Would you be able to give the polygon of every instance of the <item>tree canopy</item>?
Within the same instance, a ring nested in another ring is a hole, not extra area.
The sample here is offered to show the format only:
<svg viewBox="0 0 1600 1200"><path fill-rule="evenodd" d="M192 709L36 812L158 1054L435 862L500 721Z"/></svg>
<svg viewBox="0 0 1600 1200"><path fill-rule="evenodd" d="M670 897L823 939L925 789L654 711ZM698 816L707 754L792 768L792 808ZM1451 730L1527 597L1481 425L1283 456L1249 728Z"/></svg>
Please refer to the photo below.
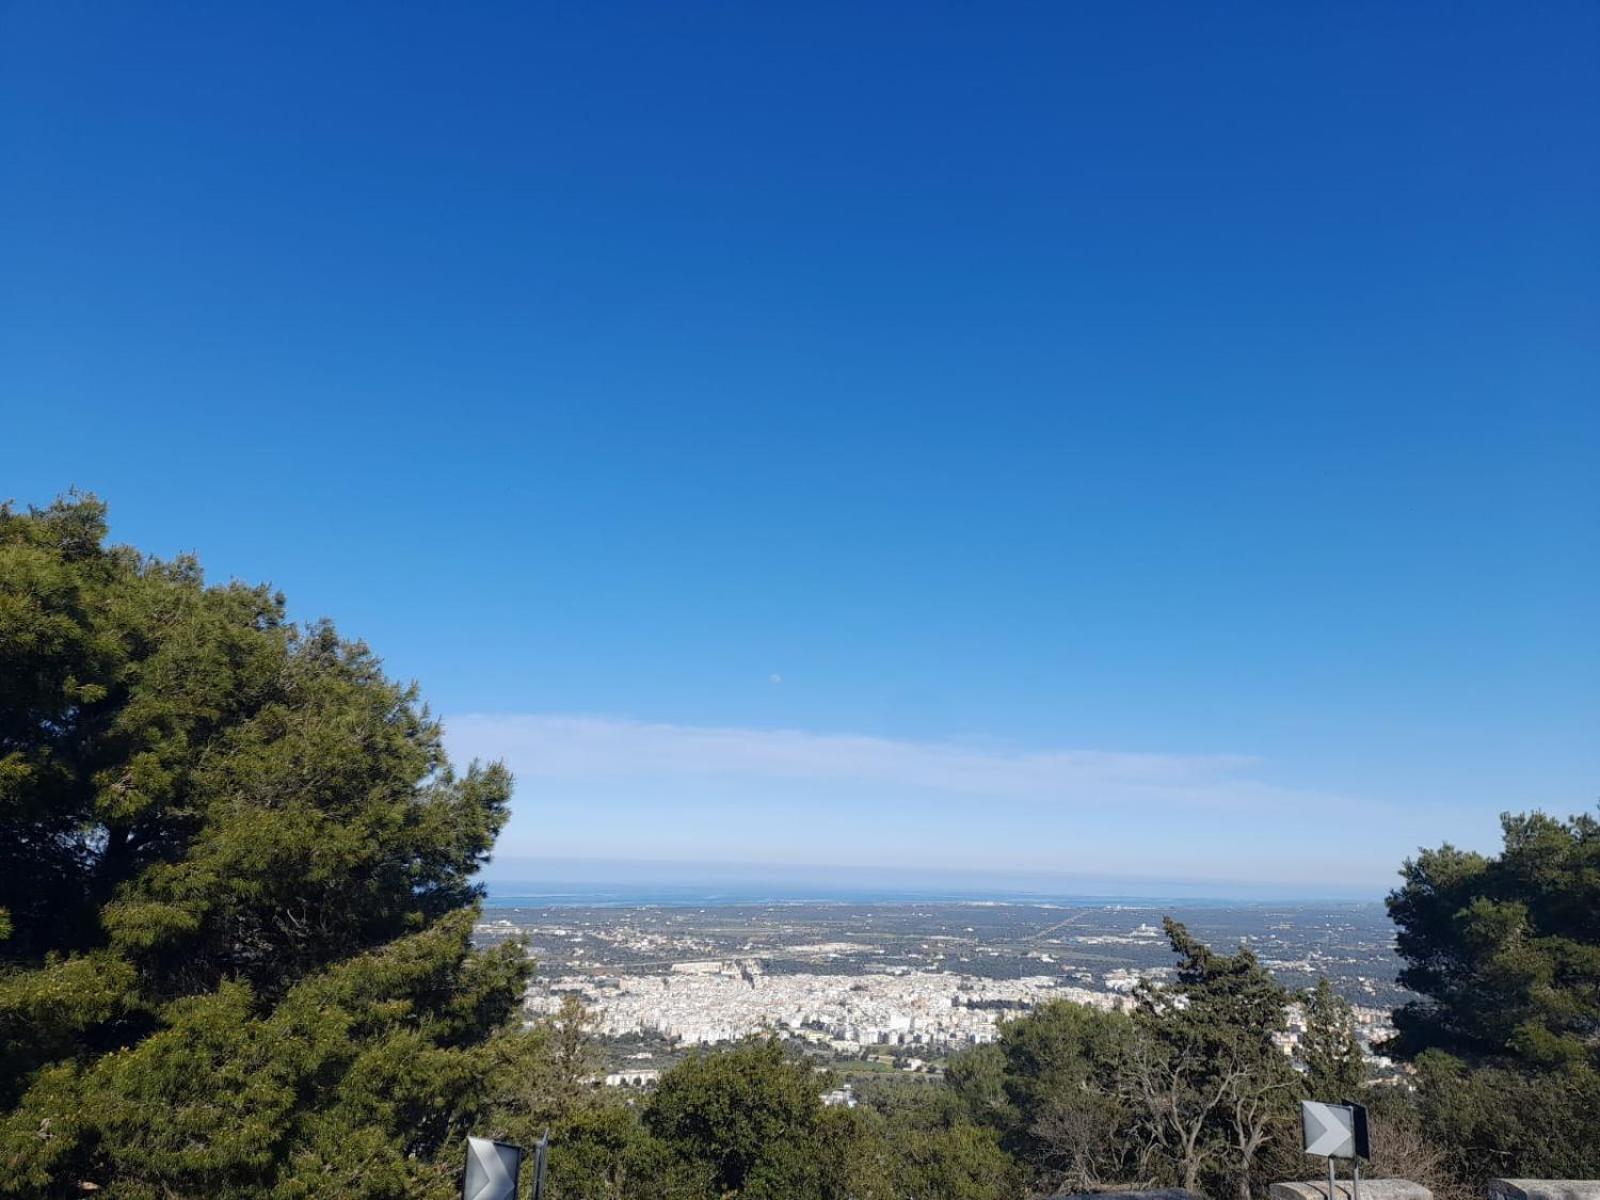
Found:
<svg viewBox="0 0 1600 1200"><path fill-rule="evenodd" d="M646 1113L646 1124L658 1137L713 1166L713 1181L719 1191L738 1191L754 1176L772 1177L790 1169L789 1157L815 1157L815 1135L821 1112L819 1097L822 1085L810 1065L787 1057L776 1041L753 1041L721 1054L704 1054L693 1057L662 1079Z"/></svg>
<svg viewBox="0 0 1600 1200"><path fill-rule="evenodd" d="M1301 1040L1300 1056L1304 1064L1306 1087L1311 1098L1338 1103L1357 1096L1369 1080L1370 1074L1356 1035L1354 1015L1350 1004L1336 993L1325 976L1300 999L1305 1018L1305 1031Z"/></svg>
<svg viewBox="0 0 1600 1200"><path fill-rule="evenodd" d="M1420 996L1396 1011L1393 1051L1416 1060L1418 1112L1459 1176L1474 1182L1495 1174L1588 1178L1600 1173L1600 1137L1595 1137L1595 1113L1600 1107L1600 820L1588 813L1563 820L1539 812L1502 816L1503 850L1491 857L1448 846L1423 851L1402 868L1403 885L1388 897L1389 910L1399 929L1397 948L1406 964L1399 980Z"/></svg>
<svg viewBox="0 0 1600 1200"><path fill-rule="evenodd" d="M1396 1011L1399 1052L1410 1055L1434 1048L1473 1059L1548 1065L1584 1063L1600 1067L1600 819L1585 813L1564 821L1539 813L1503 816L1504 849L1493 858L1445 846L1422 852L1402 868L1403 886L1389 896L1389 910L1399 929L1397 948L1406 964L1399 981L1422 997Z"/></svg>
<svg viewBox="0 0 1600 1200"><path fill-rule="evenodd" d="M70 496L42 509L0 508L0 904L0 1195L79 1195L92 1186L111 1198L214 1194L242 1196L448 1195L461 1135L483 1092L485 1043L513 1012L526 972L518 948L476 955L469 944L477 871L505 817L511 779L498 765L454 773L415 689L387 679L376 656L326 624L292 625L282 596L261 585L208 585L194 559L158 560L106 542L105 507L90 496Z"/></svg>

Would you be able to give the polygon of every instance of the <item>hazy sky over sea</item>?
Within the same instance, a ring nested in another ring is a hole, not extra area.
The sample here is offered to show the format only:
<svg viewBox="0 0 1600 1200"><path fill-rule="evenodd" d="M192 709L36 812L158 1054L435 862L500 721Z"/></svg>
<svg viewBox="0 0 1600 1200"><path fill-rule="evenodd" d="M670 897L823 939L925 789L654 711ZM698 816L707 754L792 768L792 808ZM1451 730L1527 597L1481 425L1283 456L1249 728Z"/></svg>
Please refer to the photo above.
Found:
<svg viewBox="0 0 1600 1200"><path fill-rule="evenodd" d="M1382 887L1418 844L1492 845L1501 808L1582 809L1600 795L1600 79L1594 4L1198 5L103 5L53 0L0 9L0 493L37 503L74 484L111 501L115 536L161 554L197 550L215 579L271 580L303 619L329 615L423 685L459 756L506 757L522 781L503 854L1104 874Z"/></svg>

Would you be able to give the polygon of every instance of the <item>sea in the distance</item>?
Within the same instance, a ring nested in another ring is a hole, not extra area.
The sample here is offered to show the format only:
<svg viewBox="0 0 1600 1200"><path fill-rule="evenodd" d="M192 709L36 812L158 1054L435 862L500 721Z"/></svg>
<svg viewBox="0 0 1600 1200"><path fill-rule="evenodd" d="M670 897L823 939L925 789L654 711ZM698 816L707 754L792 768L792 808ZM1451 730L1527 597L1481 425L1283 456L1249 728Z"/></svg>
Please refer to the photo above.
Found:
<svg viewBox="0 0 1600 1200"><path fill-rule="evenodd" d="M1383 893L1359 886L1307 886L1304 880L1277 883L1119 876L1110 874L860 866L839 867L781 864L620 861L499 856L480 877L487 889L486 905L497 908L688 906L694 907L784 904L984 904L1151 907L1176 903L1207 907L1251 907L1266 903L1317 903L1379 900Z"/></svg>
<svg viewBox="0 0 1600 1200"><path fill-rule="evenodd" d="M1245 897L1055 894L1021 892L821 886L785 883L764 886L756 883L713 885L651 883L634 885L610 881L587 884L567 881L545 883L490 880L486 884L486 908L632 907L726 907L781 904L978 904L1075 907L1092 906L1123 906L1134 908L1169 906L1176 900L1193 907L1244 907L1283 906L1287 901Z"/></svg>

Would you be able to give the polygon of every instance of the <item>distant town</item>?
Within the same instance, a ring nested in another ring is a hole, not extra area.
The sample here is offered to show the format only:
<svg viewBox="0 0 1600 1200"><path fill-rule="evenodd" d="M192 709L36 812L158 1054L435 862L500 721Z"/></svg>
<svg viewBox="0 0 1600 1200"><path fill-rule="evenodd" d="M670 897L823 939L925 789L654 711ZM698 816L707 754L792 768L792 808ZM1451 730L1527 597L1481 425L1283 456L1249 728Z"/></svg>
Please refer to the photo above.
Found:
<svg viewBox="0 0 1600 1200"><path fill-rule="evenodd" d="M1170 979L1173 957L1158 923L1169 912L1221 950L1245 944L1289 987L1307 987L1324 975L1355 1008L1361 1040L1379 1074L1393 1068L1373 1047L1390 1034L1389 1009L1405 995L1396 985L1391 926L1380 904L1186 906L1084 902L1080 904L1007 902L915 903L790 903L616 907L490 907L475 931L482 944L522 937L539 966L524 1003L529 1019L556 1012L569 993L586 1002L607 1052L607 1084L648 1087L663 1068L690 1049L769 1031L794 1041L839 1068L938 1074L950 1053L995 1039L999 1021L1054 999L1114 1010L1131 1006L1138 982ZM1294 1057L1303 1025L1293 1011L1280 1047Z"/></svg>

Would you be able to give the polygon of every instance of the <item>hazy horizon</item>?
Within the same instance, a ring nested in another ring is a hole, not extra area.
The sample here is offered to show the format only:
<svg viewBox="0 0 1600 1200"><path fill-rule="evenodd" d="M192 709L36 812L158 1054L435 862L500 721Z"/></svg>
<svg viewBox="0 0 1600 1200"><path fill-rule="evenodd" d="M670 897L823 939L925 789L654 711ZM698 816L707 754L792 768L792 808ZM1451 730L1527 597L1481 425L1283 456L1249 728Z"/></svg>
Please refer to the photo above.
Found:
<svg viewBox="0 0 1600 1200"><path fill-rule="evenodd" d="M1273 783L1271 765L1242 755L1170 755L1020 747L989 739L926 741L789 729L694 727L590 716L491 714L445 719L447 745L458 762L504 760L518 778L518 798L495 860L749 865L753 869L923 873L943 879L962 874L998 884L1016 878L1118 881L1139 880L1163 886L1183 881L1229 894L1381 897L1394 885L1403 862L1423 847L1449 842L1465 849L1491 851L1500 843L1499 807L1438 804L1389 805L1361 795L1340 796Z"/></svg>
<svg viewBox="0 0 1600 1200"><path fill-rule="evenodd" d="M491 900L513 888L535 895L542 890L557 894L567 887L614 888L643 892L653 889L711 892L720 888L753 895L768 891L774 896L850 896L862 893L967 899L1119 901L1128 899L1263 902L1381 902L1387 889L1374 890L1335 879L1326 882L1305 880L1247 881L1212 878L1175 878L1097 873L987 871L936 864L902 868L856 865L652 859L525 857L496 855L479 877L488 887Z"/></svg>

